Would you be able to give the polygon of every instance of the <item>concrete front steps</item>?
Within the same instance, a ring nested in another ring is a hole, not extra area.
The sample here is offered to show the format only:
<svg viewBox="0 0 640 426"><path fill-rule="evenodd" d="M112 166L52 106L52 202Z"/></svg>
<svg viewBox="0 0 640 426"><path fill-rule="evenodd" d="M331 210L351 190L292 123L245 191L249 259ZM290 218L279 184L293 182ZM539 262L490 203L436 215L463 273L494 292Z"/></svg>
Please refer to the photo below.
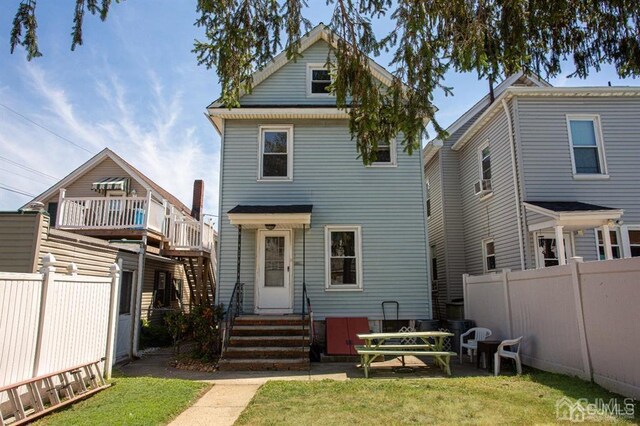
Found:
<svg viewBox="0 0 640 426"><path fill-rule="evenodd" d="M294 370L303 371L309 369L309 332L308 319L304 321L300 315L269 316L247 315L236 318L228 346L219 365L219 370L230 371L243 371Z"/></svg>

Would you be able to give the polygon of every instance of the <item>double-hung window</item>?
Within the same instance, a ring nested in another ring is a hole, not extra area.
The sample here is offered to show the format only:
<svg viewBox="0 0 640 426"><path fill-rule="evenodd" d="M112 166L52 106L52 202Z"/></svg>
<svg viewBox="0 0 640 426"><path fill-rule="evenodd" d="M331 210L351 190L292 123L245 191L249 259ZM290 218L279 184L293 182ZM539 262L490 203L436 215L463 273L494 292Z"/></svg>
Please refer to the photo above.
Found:
<svg viewBox="0 0 640 426"><path fill-rule="evenodd" d="M383 141L378 143L375 152L376 159L369 165L372 167L381 167L396 166L396 146L395 139L388 141Z"/></svg>
<svg viewBox="0 0 640 426"><path fill-rule="evenodd" d="M617 230L610 230L610 237L613 259L617 259L621 258L621 249L619 236ZM599 260L604 260L606 259L604 242L602 232L599 228L596 231L597 235Z"/></svg>
<svg viewBox="0 0 640 426"><path fill-rule="evenodd" d="M259 134L259 173L258 180L265 181L292 181L293 155L292 149L293 145L293 126L273 125L275 126L261 126Z"/></svg>
<svg viewBox="0 0 640 426"><path fill-rule="evenodd" d="M595 115L568 115L567 119L574 177L600 176L607 174L600 124L599 116Z"/></svg>
<svg viewBox="0 0 640 426"><path fill-rule="evenodd" d="M326 290L362 290L362 261L361 238L361 230L360 226L325 226L326 286Z"/></svg>
<svg viewBox="0 0 640 426"><path fill-rule="evenodd" d="M475 185L475 193L483 197L487 197L492 194L492 190L491 179L492 175L491 164L491 149L488 140L478 148L479 176L479 180Z"/></svg>
<svg viewBox="0 0 640 426"><path fill-rule="evenodd" d="M628 231L630 256L633 257L640 257L640 229L629 229Z"/></svg>
<svg viewBox="0 0 640 426"><path fill-rule="evenodd" d="M483 258L484 272L490 272L496 270L495 245L493 239L486 239L482 241L483 254Z"/></svg>
<svg viewBox="0 0 640 426"><path fill-rule="evenodd" d="M308 64L307 71L307 96L329 96L330 92L329 87L332 83L331 74L324 64Z"/></svg>

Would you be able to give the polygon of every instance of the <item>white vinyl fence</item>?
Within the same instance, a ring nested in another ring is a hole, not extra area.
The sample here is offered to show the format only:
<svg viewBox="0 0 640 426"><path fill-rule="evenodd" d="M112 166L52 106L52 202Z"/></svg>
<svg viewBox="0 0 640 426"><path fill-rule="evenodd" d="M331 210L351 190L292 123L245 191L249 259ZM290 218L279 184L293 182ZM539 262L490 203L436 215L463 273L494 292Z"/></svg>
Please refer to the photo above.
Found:
<svg viewBox="0 0 640 426"><path fill-rule="evenodd" d="M581 263L582 259L576 258L571 264L535 270L496 273L479 276L464 276L465 317L475 320L478 326L490 328L497 338L512 338L523 336L521 355L525 364L544 370L578 376L586 380L592 380L615 392L640 399L640 367L638 351L640 347L640 258Z"/></svg>
<svg viewBox="0 0 640 426"><path fill-rule="evenodd" d="M76 273L77 269L74 264L70 264L65 274L56 273L54 265L55 258L50 254L44 257L44 265L40 273L31 274L17 273L0 273L0 387L85 363L105 358L104 369L106 377L110 375L114 349L114 338L116 331L119 282L119 266L113 263L106 277L81 276Z"/></svg>

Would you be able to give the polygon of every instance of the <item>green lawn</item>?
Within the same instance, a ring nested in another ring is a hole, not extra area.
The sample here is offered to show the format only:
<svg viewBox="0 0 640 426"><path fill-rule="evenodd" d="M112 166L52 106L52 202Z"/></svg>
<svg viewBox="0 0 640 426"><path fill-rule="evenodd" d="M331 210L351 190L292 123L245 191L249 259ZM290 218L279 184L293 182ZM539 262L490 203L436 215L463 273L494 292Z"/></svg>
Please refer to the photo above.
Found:
<svg viewBox="0 0 640 426"><path fill-rule="evenodd" d="M66 409L61 410L39 420L35 425L150 425L165 424L193 403L210 386L200 382L174 379L164 379L145 377L128 378L124 377L113 378L112 386Z"/></svg>
<svg viewBox="0 0 640 426"><path fill-rule="evenodd" d="M618 398L621 404L623 398L609 393L596 385L566 376L537 372L519 377L510 376L415 380L394 380L356 379L344 382L335 381L303 382L279 381L269 382L262 387L238 420L236 425L337 425L382 424L386 425L403 424L457 424L461 423L484 424L511 424L556 423L555 402L564 396L574 400L586 397L590 402L596 398ZM602 416L591 420L637 423L638 418L628 420L612 417Z"/></svg>

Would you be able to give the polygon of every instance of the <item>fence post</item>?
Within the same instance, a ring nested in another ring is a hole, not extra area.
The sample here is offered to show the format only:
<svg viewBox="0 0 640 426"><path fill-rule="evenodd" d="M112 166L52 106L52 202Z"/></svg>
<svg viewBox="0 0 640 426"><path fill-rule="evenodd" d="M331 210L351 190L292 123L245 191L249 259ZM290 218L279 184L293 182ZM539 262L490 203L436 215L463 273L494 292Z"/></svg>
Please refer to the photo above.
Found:
<svg viewBox="0 0 640 426"><path fill-rule="evenodd" d="M586 329L584 317L581 289L580 273L579 268L583 261L583 257L573 257L570 264L572 279L572 283L577 319L583 367L586 374L590 381L593 381L593 375L586 333Z"/></svg>
<svg viewBox="0 0 640 426"><path fill-rule="evenodd" d="M509 339L513 338L512 327L512 319L510 303L509 290L508 275L511 271L510 269L506 268L502 270L502 276L504 297L505 309L507 327L508 337Z"/></svg>
<svg viewBox="0 0 640 426"><path fill-rule="evenodd" d="M104 371L106 380L110 380L111 376L115 349L118 315L119 300L120 268L118 264L114 263L109 268L110 275L112 279L111 284L111 295L109 309L109 316L107 340Z"/></svg>
<svg viewBox="0 0 640 426"><path fill-rule="evenodd" d="M463 317L465 318L469 318L469 314L468 287L468 280L469 274L463 274L462 276L463 288L463 305L464 313Z"/></svg>
<svg viewBox="0 0 640 426"><path fill-rule="evenodd" d="M55 268L54 264L56 261L55 257L50 252L43 257L43 265L40 271L43 275L39 313L38 325L35 345L34 362L33 366L32 377L37 377L40 366L42 343L48 292L50 284L54 283L55 277Z"/></svg>

